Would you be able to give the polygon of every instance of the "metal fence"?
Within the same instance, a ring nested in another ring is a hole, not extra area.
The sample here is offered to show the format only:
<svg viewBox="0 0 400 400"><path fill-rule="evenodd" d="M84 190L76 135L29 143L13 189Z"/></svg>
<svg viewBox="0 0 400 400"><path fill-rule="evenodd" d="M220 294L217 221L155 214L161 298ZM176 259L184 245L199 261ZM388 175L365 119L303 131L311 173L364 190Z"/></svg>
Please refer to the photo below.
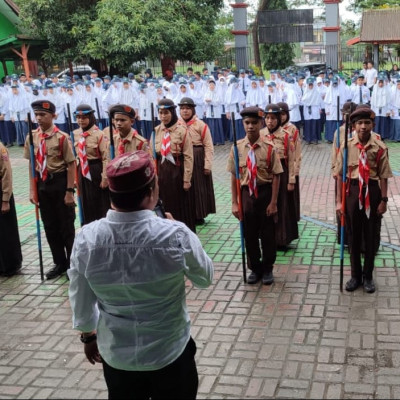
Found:
<svg viewBox="0 0 400 400"><path fill-rule="evenodd" d="M346 45L332 46L328 46L322 43L301 43L295 52L296 56L292 63L326 63L328 66L334 63L327 56L328 53L338 58L339 69L345 72L350 72L356 69L361 69L363 61L368 60L373 60L373 50L371 45L360 44L350 47ZM379 57L379 69L386 69L390 70L394 64L400 65L400 56L395 49L384 46L380 48ZM216 58L216 64L223 66L236 66L236 52L235 48L229 48L223 56ZM251 43L247 48L247 57L249 65L254 65L254 51Z"/></svg>

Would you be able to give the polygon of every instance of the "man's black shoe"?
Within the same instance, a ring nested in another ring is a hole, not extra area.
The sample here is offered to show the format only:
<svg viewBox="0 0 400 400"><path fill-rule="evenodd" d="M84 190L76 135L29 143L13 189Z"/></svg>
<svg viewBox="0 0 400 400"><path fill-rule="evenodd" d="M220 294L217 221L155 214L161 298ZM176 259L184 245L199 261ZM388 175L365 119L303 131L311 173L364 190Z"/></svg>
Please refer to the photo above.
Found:
<svg viewBox="0 0 400 400"><path fill-rule="evenodd" d="M363 284L364 290L368 293L374 293L376 289L373 279L369 280L367 280L365 279Z"/></svg>
<svg viewBox="0 0 400 400"><path fill-rule="evenodd" d="M49 279L53 279L61 275L67 271L67 267L65 265L61 265L59 264L57 265L56 265L46 273L46 278Z"/></svg>
<svg viewBox="0 0 400 400"><path fill-rule="evenodd" d="M273 272L271 271L267 272L264 272L263 276L262 277L262 283L265 285L271 285L274 281L274 279Z"/></svg>
<svg viewBox="0 0 400 400"><path fill-rule="evenodd" d="M247 283L250 284L255 284L259 281L261 280L262 276L261 274L258 274L253 271L252 271L248 277L247 279Z"/></svg>
<svg viewBox="0 0 400 400"><path fill-rule="evenodd" d="M346 283L345 290L351 292L355 290L360 286L361 286L361 282L358 280L354 278L352 278Z"/></svg>

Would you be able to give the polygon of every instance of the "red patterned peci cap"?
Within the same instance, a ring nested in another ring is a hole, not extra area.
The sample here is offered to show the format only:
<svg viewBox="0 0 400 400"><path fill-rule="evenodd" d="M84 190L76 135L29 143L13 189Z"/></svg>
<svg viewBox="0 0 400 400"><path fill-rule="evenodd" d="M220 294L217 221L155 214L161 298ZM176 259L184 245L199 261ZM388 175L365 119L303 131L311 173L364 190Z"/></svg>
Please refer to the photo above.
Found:
<svg viewBox="0 0 400 400"><path fill-rule="evenodd" d="M106 172L109 184L109 190L115 193L130 193L138 191L148 185L155 178L155 170L154 163L150 156L147 152L140 150L130 153L126 153L113 159L107 166Z"/></svg>

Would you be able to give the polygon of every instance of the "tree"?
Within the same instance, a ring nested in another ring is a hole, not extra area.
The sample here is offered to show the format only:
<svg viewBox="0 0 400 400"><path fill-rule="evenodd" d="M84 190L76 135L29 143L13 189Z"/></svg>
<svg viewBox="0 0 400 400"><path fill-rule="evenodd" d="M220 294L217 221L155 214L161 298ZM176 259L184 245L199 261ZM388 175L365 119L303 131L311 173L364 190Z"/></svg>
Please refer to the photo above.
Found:
<svg viewBox="0 0 400 400"><path fill-rule="evenodd" d="M47 39L48 46L42 55L42 59L49 63L57 63L64 60L73 61L80 61L87 58L84 52L84 48L86 44L87 36L95 10L97 0L16 0L20 10L20 16L22 23L21 29L34 38Z"/></svg>
<svg viewBox="0 0 400 400"><path fill-rule="evenodd" d="M213 59L223 51L223 35L215 28L219 10L223 7L223 0L118 0L100 0L96 7L97 18L93 23L89 31L89 39L84 50L93 58L106 58L110 64L122 69L126 69L135 61L146 59L158 59L185 60L198 63Z"/></svg>
<svg viewBox="0 0 400 400"><path fill-rule="evenodd" d="M385 8L390 8L399 7L399 3L398 0L352 0L350 4L354 11L363 11L368 9Z"/></svg>
<svg viewBox="0 0 400 400"><path fill-rule="evenodd" d="M256 57L256 66L261 67L261 62L264 69L282 69L292 64L294 56L294 47L292 43L281 43L263 44L260 46L258 42L258 22L256 18L253 28L254 53L258 52L258 49L260 49L259 61ZM259 11L270 10L287 10L288 8L285 0L262 0L260 3ZM260 64L257 66L257 60Z"/></svg>

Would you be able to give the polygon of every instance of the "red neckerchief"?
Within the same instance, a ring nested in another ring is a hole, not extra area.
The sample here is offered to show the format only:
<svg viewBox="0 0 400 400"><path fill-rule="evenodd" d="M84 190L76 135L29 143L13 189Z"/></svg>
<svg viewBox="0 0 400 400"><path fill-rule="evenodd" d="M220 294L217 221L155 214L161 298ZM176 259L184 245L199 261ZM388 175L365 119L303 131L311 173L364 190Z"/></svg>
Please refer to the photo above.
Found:
<svg viewBox="0 0 400 400"><path fill-rule="evenodd" d="M255 150L258 146L259 147L258 143L254 143L252 146L249 142L247 145L250 149L247 155L247 157L246 161L249 181L248 185L249 189L250 196L254 194L254 195L257 199L258 196L258 189L256 184L257 176L257 166L255 154Z"/></svg>
<svg viewBox="0 0 400 400"><path fill-rule="evenodd" d="M47 178L48 173L47 168L47 158L46 139L52 137L55 133L59 131L59 129L55 126L54 125L52 133L48 134L41 131L37 132L39 133L40 141L38 148L38 150L36 156L36 160L39 167L39 173L42 180L44 182Z"/></svg>
<svg viewBox="0 0 400 400"><path fill-rule="evenodd" d="M356 143L357 147L360 151L358 168L359 170L359 205L360 211L363 207L363 201L362 190L365 186L365 201L364 205L366 214L368 219L370 216L370 205L369 190L368 186L370 174L370 168L368 163L367 152L369 145L364 147L361 143Z"/></svg>
<svg viewBox="0 0 400 400"><path fill-rule="evenodd" d="M89 165L87 157L86 148L86 139L90 134L90 132L82 132L80 135L80 139L78 143L78 154L82 175L89 180L92 180L89 168Z"/></svg>

